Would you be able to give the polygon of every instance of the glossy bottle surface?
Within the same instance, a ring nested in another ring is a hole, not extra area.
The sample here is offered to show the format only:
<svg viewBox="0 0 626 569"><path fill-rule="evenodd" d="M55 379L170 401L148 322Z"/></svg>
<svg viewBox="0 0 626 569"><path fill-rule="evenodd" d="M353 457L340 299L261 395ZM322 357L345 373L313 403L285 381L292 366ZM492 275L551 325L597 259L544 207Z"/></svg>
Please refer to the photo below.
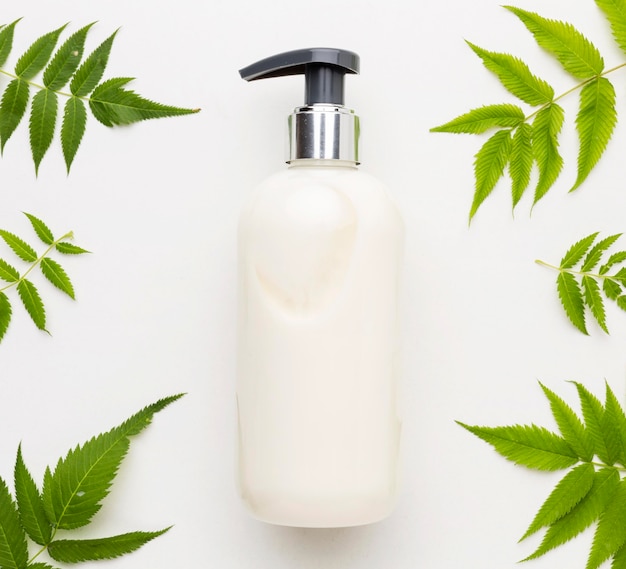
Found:
<svg viewBox="0 0 626 569"><path fill-rule="evenodd" d="M237 406L238 414L238 486L243 501L254 516L270 523L303 527L335 527L367 524L383 518L393 509L397 485L401 424L397 408L399 307L398 302L399 276L403 245L403 225L398 212L380 183L348 162L298 161L260 186L242 211L239 228L239 316Z"/></svg>

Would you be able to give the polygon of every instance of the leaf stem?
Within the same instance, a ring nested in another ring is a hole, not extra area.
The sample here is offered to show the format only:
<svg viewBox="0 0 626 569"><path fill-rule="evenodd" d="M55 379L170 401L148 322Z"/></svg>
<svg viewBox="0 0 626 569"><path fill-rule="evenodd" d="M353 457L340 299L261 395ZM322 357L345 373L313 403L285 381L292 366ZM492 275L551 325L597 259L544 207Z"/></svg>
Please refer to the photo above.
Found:
<svg viewBox="0 0 626 569"><path fill-rule="evenodd" d="M87 97L78 97L74 94L62 91L58 91L50 89L44 85L25 79L5 70L0 68L0 73L9 77L13 79L18 79L25 82L26 84L39 90L48 90L58 95L64 96L70 98L75 97L83 100L88 102L91 100Z"/></svg>
<svg viewBox="0 0 626 569"><path fill-rule="evenodd" d="M578 276L586 276L594 278L603 279L613 279L614 276L606 274L599 274L590 272L578 271L568 268L559 267L545 262L538 259L534 262L540 265L563 273L567 273Z"/></svg>
<svg viewBox="0 0 626 569"><path fill-rule="evenodd" d="M30 272L45 259L52 249L53 250L57 244L67 239L71 239L73 237L73 233L74 232L70 231L58 239L53 242L44 252L44 253L37 258L20 277L18 280L10 283L1 288L0 289L0 293L12 287L17 286L22 282L23 282Z"/></svg>

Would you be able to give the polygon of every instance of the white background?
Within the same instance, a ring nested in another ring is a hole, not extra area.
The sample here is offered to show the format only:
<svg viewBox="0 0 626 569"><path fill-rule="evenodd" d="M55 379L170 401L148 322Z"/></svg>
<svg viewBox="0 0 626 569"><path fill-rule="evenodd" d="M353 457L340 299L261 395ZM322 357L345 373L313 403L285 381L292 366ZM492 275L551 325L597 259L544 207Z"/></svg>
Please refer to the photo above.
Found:
<svg viewBox="0 0 626 569"><path fill-rule="evenodd" d="M73 445L115 425L145 405L165 395L187 392L183 399L156 416L153 425L135 441L101 513L83 534L93 536L174 526L170 532L129 557L101 564L115 568L218 567L225 569L513 568L537 546L539 538L516 543L560 475L535 473L513 466L453 422L492 425L533 422L553 425L538 379L576 405L571 379L583 382L600 396L606 379L624 400L626 316L612 304L608 310L609 337L591 322L587 338L568 324L556 295L555 274L534 264L536 257L558 263L568 245L595 230L607 234L626 231L625 162L626 124L619 124L605 157L580 190L567 194L576 174L575 95L563 100L567 118L561 147L566 166L558 183L530 215L531 191L512 216L507 184L500 184L468 227L473 156L483 142L477 137L428 133L429 128L482 104L513 101L464 43L465 38L487 49L516 53L561 93L575 84L539 47L518 20L492 0L434 2L339 0L300 4L288 1L109 0L105 2L24 0L2 9L3 23L21 17L10 65L35 38L70 20L63 36L96 19L87 43L90 51L120 25L106 76L135 76L138 93L164 103L203 108L199 115L149 122L111 131L91 118L70 177L66 176L58 139L44 160L37 179L29 154L26 123L19 126L0 160L0 226L27 238L34 234L21 210L40 216L57 235L72 228L76 242L94 254L60 260L75 283L77 302L72 302L39 278L51 336L35 329L13 292L14 320L0 347L0 475L10 480L18 442L36 479ZM318 45L349 48L361 54L362 75L347 77L347 102L362 116L362 167L387 183L407 225L405 308L404 485L397 510L390 519L369 527L334 530L307 530L273 527L250 519L238 502L233 483L235 338L235 234L239 208L256 183L282 167L285 116L303 100L303 81L297 77L247 84L238 77L237 69L279 51ZM593 0L526 0L517 6L574 23L601 49L609 68L624 60ZM527 567L583 567L592 534L588 533ZM624 72L613 74L621 116L626 109ZM12 260L12 253L2 245L0 256Z"/></svg>

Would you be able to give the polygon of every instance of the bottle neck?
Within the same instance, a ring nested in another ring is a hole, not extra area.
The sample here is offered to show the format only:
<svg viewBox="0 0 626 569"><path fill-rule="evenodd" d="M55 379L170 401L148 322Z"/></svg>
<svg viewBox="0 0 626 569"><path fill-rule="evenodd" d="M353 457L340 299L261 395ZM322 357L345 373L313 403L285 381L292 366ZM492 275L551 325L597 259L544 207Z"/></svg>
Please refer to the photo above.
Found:
<svg viewBox="0 0 626 569"><path fill-rule="evenodd" d="M315 104L297 108L288 118L288 154L286 162L290 163L297 160L333 160L359 163L358 142L360 129L358 116L351 110L340 105Z"/></svg>

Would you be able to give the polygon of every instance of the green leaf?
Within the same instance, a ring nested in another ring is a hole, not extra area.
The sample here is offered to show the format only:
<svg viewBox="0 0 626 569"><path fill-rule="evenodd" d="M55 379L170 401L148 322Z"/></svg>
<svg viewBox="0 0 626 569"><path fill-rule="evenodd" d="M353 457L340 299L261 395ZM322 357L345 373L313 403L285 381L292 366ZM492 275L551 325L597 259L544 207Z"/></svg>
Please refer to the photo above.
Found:
<svg viewBox="0 0 626 569"><path fill-rule="evenodd" d="M571 511L589 492L593 484L595 473L594 466L586 462L569 471L551 493L544 503L521 539L522 540L533 534L543 527L551 526L555 522Z"/></svg>
<svg viewBox="0 0 626 569"><path fill-rule="evenodd" d="M585 386L577 382L573 382L578 391L586 427L590 435L594 445L594 454L608 466L612 466L617 458L614 454L614 441L616 434L613 430L611 424L606 422L604 418L605 412L603 405Z"/></svg>
<svg viewBox="0 0 626 569"><path fill-rule="evenodd" d="M616 280L622 284L622 285L626 285L626 267L622 267L614 276L613 274L613 279Z"/></svg>
<svg viewBox="0 0 626 569"><path fill-rule="evenodd" d="M18 78L11 81L3 93L0 105L0 151L3 151L5 145L21 121L27 109L29 97L29 87L26 82Z"/></svg>
<svg viewBox="0 0 626 569"><path fill-rule="evenodd" d="M27 279L24 279L18 283L17 288L18 292L23 304L36 326L41 330L46 331L45 326L46 319L44 307L36 287Z"/></svg>
<svg viewBox="0 0 626 569"><path fill-rule="evenodd" d="M46 87L52 90L57 91L63 87L72 76L77 69L82 57L87 34L93 23L91 23L76 32L66 40L58 50L45 70L43 76L43 82Z"/></svg>
<svg viewBox="0 0 626 569"><path fill-rule="evenodd" d="M533 425L517 425L501 427L488 427L470 426L457 421L459 425L493 446L497 452L512 462L534 469L551 471L565 469L579 461L576 453L564 439L544 428Z"/></svg>
<svg viewBox="0 0 626 569"><path fill-rule="evenodd" d="M55 569L55 568L45 563L41 562L37 562L35 563L29 564L27 569Z"/></svg>
<svg viewBox="0 0 626 569"><path fill-rule="evenodd" d="M622 546L613 556L612 564L611 565L611 569L626 569L626 546Z"/></svg>
<svg viewBox="0 0 626 569"><path fill-rule="evenodd" d="M608 503L605 510L601 515L593 540L591 551L587 561L586 569L596 569L607 559L617 552L626 542L626 516L623 515L626 510L626 480L621 480L612 498Z"/></svg>
<svg viewBox="0 0 626 569"><path fill-rule="evenodd" d="M59 529L71 529L87 525L101 507L101 502L107 495L120 465L128 450L129 444L128 437L136 435L149 425L154 414L181 397L177 395L160 400L146 407L116 428L92 438L83 445L69 451L65 458L59 460L54 471L47 470L44 477L43 499L47 517L52 524Z"/></svg>
<svg viewBox="0 0 626 569"><path fill-rule="evenodd" d="M487 51L469 42L466 42L470 47L482 60L486 68L496 74L505 88L512 94L528 104L534 106L550 103L554 96L554 90L547 82L536 77L522 60L509 54Z"/></svg>
<svg viewBox="0 0 626 569"><path fill-rule="evenodd" d="M75 294L73 286L69 278L63 268L55 261L49 258L43 258L40 264L40 267L43 274L53 285L65 293L73 299L75 299Z"/></svg>
<svg viewBox="0 0 626 569"><path fill-rule="evenodd" d="M16 25L19 21L19 19L4 27L0 31L0 66L3 66L6 62L10 54L12 48L14 35L14 30Z"/></svg>
<svg viewBox="0 0 626 569"><path fill-rule="evenodd" d="M52 529L46 517L41 496L37 487L24 462L20 445L18 450L14 474L15 480L15 489L20 519L23 527L30 538L36 543L40 545L48 545L52 536Z"/></svg>
<svg viewBox="0 0 626 569"><path fill-rule="evenodd" d="M581 272L588 272L595 268L600 261L603 253L621 237L621 234L614 234L600 241L590 250L585 259L581 268Z"/></svg>
<svg viewBox="0 0 626 569"><path fill-rule="evenodd" d="M556 57L566 71L579 79L586 79L601 74L604 69L604 62L600 54L593 44L588 40L571 24L555 20L546 19L534 13L510 6L504 7L516 15L533 35L538 44Z"/></svg>
<svg viewBox="0 0 626 569"><path fill-rule="evenodd" d="M56 244L56 249L59 253L66 254L75 255L87 253L91 253L88 251L71 243L65 242L60 242Z"/></svg>
<svg viewBox="0 0 626 569"><path fill-rule="evenodd" d="M92 52L78 69L74 75L70 84L70 90L73 95L77 97L85 97L95 88L100 81L104 73L108 60L114 39L118 31L116 31L110 36Z"/></svg>
<svg viewBox="0 0 626 569"><path fill-rule="evenodd" d="M578 284L574 276L568 273L560 272L557 278L557 288L560 300L570 321L584 334L588 334L586 327L585 320L584 303L582 293Z"/></svg>
<svg viewBox="0 0 626 569"><path fill-rule="evenodd" d="M498 181L502 176L505 168L509 160L511 151L511 138L510 131L506 130L501 130L488 139L479 151L476 156L474 167L475 179L475 191L473 201L470 212L470 220L473 218L483 201L490 195Z"/></svg>
<svg viewBox="0 0 626 569"><path fill-rule="evenodd" d="M584 295L584 302L590 309L593 315L601 328L605 333L609 333L606 323L606 314L603 300L600 294L600 287L595 279L585 274L582 279L582 283Z"/></svg>
<svg viewBox="0 0 626 569"><path fill-rule="evenodd" d="M603 290L608 299L617 300L620 295L621 295L622 291L621 287L618 283L614 281L609 278L605 278L603 284Z"/></svg>
<svg viewBox="0 0 626 569"><path fill-rule="evenodd" d="M89 101L90 107L95 118L107 126L120 125L125 125L144 120L190 114L198 112L198 109L188 109L160 104L141 97L132 91L123 89L122 86L130 82L131 78L114 78L102 83L94 89Z"/></svg>
<svg viewBox="0 0 626 569"><path fill-rule="evenodd" d="M594 448L593 443L585 427L578 416L565 401L547 387L540 383L541 387L549 401L552 412L561 433L565 440L572 448L580 459L588 462L592 460L594 455Z"/></svg>
<svg viewBox="0 0 626 569"><path fill-rule="evenodd" d="M6 282L16 282L19 280L20 276L17 270L2 259L0 259L0 279Z"/></svg>
<svg viewBox="0 0 626 569"><path fill-rule="evenodd" d="M574 185L570 191L574 190L580 186L600 159L612 135L617 119L615 92L611 83L606 78L600 77L582 87L580 98L580 108L576 121L580 142L578 161L578 174Z"/></svg>
<svg viewBox="0 0 626 569"><path fill-rule="evenodd" d="M600 269L600 274L606 274L610 269L613 265L621 263L626 261L626 251L621 251L615 253L611 255L607 261Z"/></svg>
<svg viewBox="0 0 626 569"><path fill-rule="evenodd" d="M47 64L53 52L61 32L65 29L66 25L44 35L36 40L18 60L15 69L15 74L22 79L29 80L39 73Z"/></svg>
<svg viewBox="0 0 626 569"><path fill-rule="evenodd" d="M601 425L607 441L607 446L610 453L615 462L619 462L622 466L626 466L626 416L615 395L608 384L606 382L606 390L605 411L603 416Z"/></svg>
<svg viewBox="0 0 626 569"><path fill-rule="evenodd" d="M616 300L618 307L625 311L626 311L626 295L620 295Z"/></svg>
<svg viewBox="0 0 626 569"><path fill-rule="evenodd" d="M595 0L596 4L604 13L610 23L613 35L617 43L622 50L626 53L626 2L623 0Z"/></svg>
<svg viewBox="0 0 626 569"><path fill-rule="evenodd" d="M36 252L30 245L20 238L13 234L5 230L0 230L0 236L19 258L27 262L35 262L38 257Z"/></svg>
<svg viewBox="0 0 626 569"><path fill-rule="evenodd" d="M468 134L480 134L497 127L515 127L521 124L524 120L525 116L523 111L520 107L510 104L495 104L481 107L470 111L442 125L432 128L431 132L465 133Z"/></svg>
<svg viewBox="0 0 626 569"><path fill-rule="evenodd" d="M170 528L154 532L133 532L106 538L79 540L58 540L51 543L48 549L50 556L57 561L67 563L74 563L116 558L134 551L153 539L167 532Z"/></svg>
<svg viewBox="0 0 626 569"><path fill-rule="evenodd" d="M58 99L56 93L48 89L42 89L33 97L29 128L30 126L30 141L33 159L35 163L36 173L42 160L50 146L54 136L56 120L58 109Z"/></svg>
<svg viewBox="0 0 626 569"><path fill-rule="evenodd" d="M66 103L64 113L61 131L61 138L62 148L67 170L68 174L85 131L87 115L85 106L82 100L76 97L70 97Z"/></svg>
<svg viewBox="0 0 626 569"><path fill-rule="evenodd" d="M30 220L32 226L36 233L43 243L50 245L54 243L54 237L51 231L44 222L33 215L25 212L24 211L24 215Z"/></svg>
<svg viewBox="0 0 626 569"><path fill-rule="evenodd" d="M616 468L605 468L595 473L593 484L589 492L571 511L549 527L540 545L534 553L525 559L524 561L537 558L558 546L567 542L583 531L596 521L611 500L619 484L620 478Z"/></svg>
<svg viewBox="0 0 626 569"><path fill-rule="evenodd" d="M0 566L3 569L26 569L28 561L28 555L26 537L24 531L21 527L16 505L11 496L8 488L4 480L0 478Z"/></svg>
<svg viewBox="0 0 626 569"><path fill-rule="evenodd" d="M564 120L564 111L558 104L551 104L538 112L533 122L532 129L532 145L539 172L539 178L535 189L534 204L538 202L549 190L555 183L563 167L563 159L559 152L558 137L561 131Z"/></svg>
<svg viewBox="0 0 626 569"><path fill-rule="evenodd" d="M529 184L530 180L531 172L534 161L534 155L531 142L532 136L532 129L531 125L524 123L517 128L512 140L511 152L509 166L509 175L512 181L512 195L513 209L517 205Z"/></svg>
<svg viewBox="0 0 626 569"><path fill-rule="evenodd" d="M595 232L578 241L570 247L561 261L560 268L564 269L571 268L579 262L587 252L592 245L599 233Z"/></svg>
<svg viewBox="0 0 626 569"><path fill-rule="evenodd" d="M10 323L12 313L12 309L9 300L7 296L4 292L0 291L0 341L3 339L6 332Z"/></svg>

